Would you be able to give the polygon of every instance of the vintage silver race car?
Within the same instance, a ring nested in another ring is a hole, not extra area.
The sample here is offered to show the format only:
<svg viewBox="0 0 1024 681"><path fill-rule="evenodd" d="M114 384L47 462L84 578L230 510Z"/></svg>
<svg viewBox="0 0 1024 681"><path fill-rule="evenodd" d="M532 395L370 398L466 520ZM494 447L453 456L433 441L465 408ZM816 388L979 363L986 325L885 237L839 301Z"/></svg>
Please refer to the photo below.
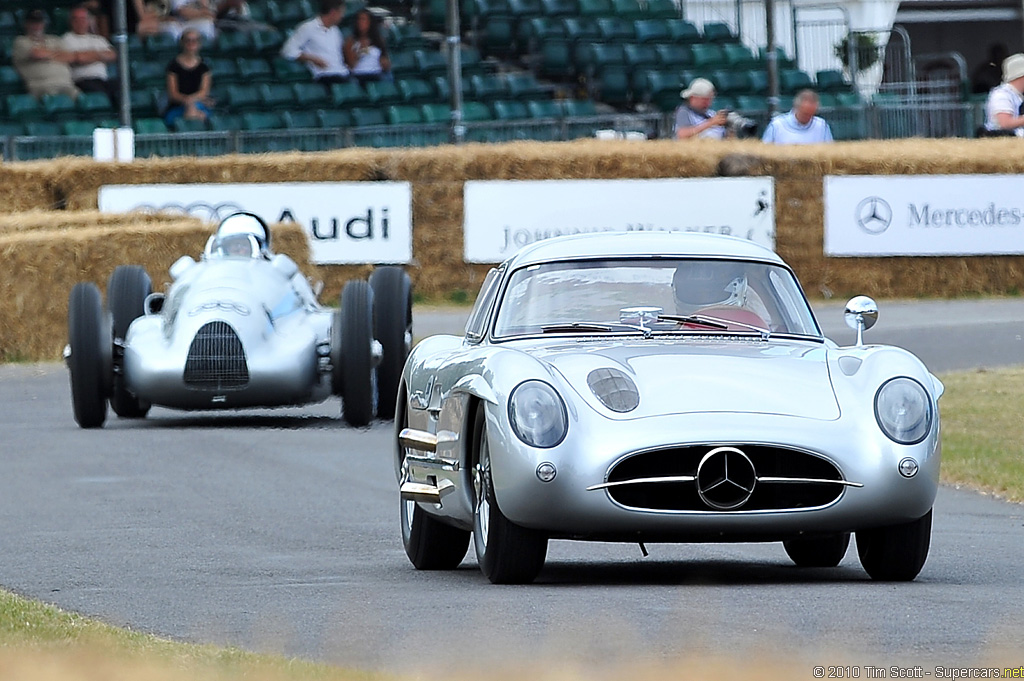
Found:
<svg viewBox="0 0 1024 681"><path fill-rule="evenodd" d="M412 343L411 287L408 275L399 267L377 267L368 281L348 281L342 290L339 311L320 306L309 283L289 256L270 252L270 230L255 214L239 213L225 219L208 242L200 263L185 255L169 268L172 282L166 293L152 293L150 276L139 266L118 266L108 281L106 310L98 288L90 282L75 285L69 299L69 343L64 353L70 372L74 417L83 429L103 426L109 402L115 413L124 418L143 418L153 404L188 410L299 405L324 400L333 393L342 396L344 418L350 425L367 425L375 416L393 418L400 374Z"/></svg>
<svg viewBox="0 0 1024 681"><path fill-rule="evenodd" d="M529 582L540 573L551 538L627 542L653 542L781 542L798 566L837 566L855 533L860 562L874 580L912 580L926 562L940 463L938 400L944 387L914 355L898 347L863 345L862 334L878 317L870 298L856 297L847 305L846 320L859 331L856 346L842 347L824 338L792 270L773 252L743 239L693 234L624 233L559 237L528 246L486 276L463 337L435 336L422 341L409 356L399 388L394 463L400 489L403 542L411 562L419 569L451 569L463 560L472 534L478 564L492 583Z"/></svg>

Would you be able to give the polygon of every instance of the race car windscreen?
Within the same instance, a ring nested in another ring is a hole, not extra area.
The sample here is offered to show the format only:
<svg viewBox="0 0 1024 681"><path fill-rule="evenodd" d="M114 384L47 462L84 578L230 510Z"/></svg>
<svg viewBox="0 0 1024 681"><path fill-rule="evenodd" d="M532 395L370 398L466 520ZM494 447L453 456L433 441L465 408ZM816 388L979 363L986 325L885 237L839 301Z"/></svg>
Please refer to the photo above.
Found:
<svg viewBox="0 0 1024 681"><path fill-rule="evenodd" d="M652 259L648 258L548 263L523 267L512 274L502 297L493 332L495 338L556 332L572 333L578 326L580 332L629 333L631 326L640 326L655 333L755 332L818 337L822 336L800 287L788 269L767 263L717 259ZM704 324L680 319L696 316L720 321L716 324Z"/></svg>

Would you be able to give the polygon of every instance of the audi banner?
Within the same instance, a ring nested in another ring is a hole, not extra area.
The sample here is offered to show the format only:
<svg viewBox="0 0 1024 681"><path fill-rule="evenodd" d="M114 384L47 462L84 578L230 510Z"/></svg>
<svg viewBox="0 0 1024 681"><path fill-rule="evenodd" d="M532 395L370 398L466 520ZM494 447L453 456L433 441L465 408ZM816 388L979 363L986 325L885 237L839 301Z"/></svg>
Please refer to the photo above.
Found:
<svg viewBox="0 0 1024 681"><path fill-rule="evenodd" d="M824 251L827 256L926 256L1024 254L1024 179L1015 175L924 175L920 176L827 176L824 181Z"/></svg>
<svg viewBox="0 0 1024 681"><path fill-rule="evenodd" d="M104 212L171 211L215 222L238 210L252 212L270 223L295 222L303 226L309 238L312 262L318 264L408 263L412 256L411 186L405 182L307 182L295 183L120 185L102 186L99 192L99 209Z"/></svg>

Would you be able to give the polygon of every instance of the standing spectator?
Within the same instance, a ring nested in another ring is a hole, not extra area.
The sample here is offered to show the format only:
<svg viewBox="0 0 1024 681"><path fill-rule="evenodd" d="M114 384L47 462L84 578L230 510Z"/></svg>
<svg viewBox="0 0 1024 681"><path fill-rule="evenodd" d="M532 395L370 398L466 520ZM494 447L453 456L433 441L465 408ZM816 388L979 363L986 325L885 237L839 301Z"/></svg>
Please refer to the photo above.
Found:
<svg viewBox="0 0 1024 681"><path fill-rule="evenodd" d="M390 75L390 62L386 44L381 32L379 20L365 8L356 12L352 36L344 43L344 56L351 73L362 84L371 81L378 81Z"/></svg>
<svg viewBox="0 0 1024 681"><path fill-rule="evenodd" d="M813 90L803 89L795 96L792 110L788 113L775 116L768 125L762 137L762 142L778 144L802 144L829 143L833 141L832 133L829 125L823 118L816 116L819 105L819 97Z"/></svg>
<svg viewBox="0 0 1024 681"><path fill-rule="evenodd" d="M22 78L29 93L38 98L48 94L66 94L76 99L80 92L73 82L69 63L72 59L72 54L64 51L61 37L44 34L48 15L42 10L36 9L25 14L24 25L25 35L16 38L12 47L12 63Z"/></svg>
<svg viewBox="0 0 1024 681"><path fill-rule="evenodd" d="M681 97L687 102L676 109L675 120L675 138L686 139L697 137L715 139L723 139L727 134L726 125L727 111L714 111L711 107L715 94L714 84L703 78L695 78L688 87L681 92Z"/></svg>
<svg viewBox="0 0 1024 681"><path fill-rule="evenodd" d="M1020 115L1024 103L1024 54L1018 53L1006 58L1002 64L1002 84L991 90L987 99L985 110L986 114L985 131L988 136L1010 135L1024 136L1024 116Z"/></svg>
<svg viewBox="0 0 1024 681"><path fill-rule="evenodd" d="M170 0L170 10L168 19L161 24L161 31L173 35L180 40L186 30L195 30L208 40L212 41L216 36L215 20L217 15L215 7L211 4L211 0Z"/></svg>
<svg viewBox="0 0 1024 681"><path fill-rule="evenodd" d="M70 65L72 78L75 85L81 92L101 92L107 94L113 102L115 98L115 84L109 80L106 65L116 59L116 55L110 43L104 38L91 32L92 18L85 5L80 5L70 11L70 22L71 30L62 37L63 49L71 55Z"/></svg>
<svg viewBox="0 0 1024 681"><path fill-rule="evenodd" d="M146 6L143 0L125 0L126 10L126 29L128 34L137 34L141 37L158 33L160 26L160 18L155 11ZM116 24L113 15L116 4L114 0L97 0L98 4L97 19L97 30L100 35L108 38L113 34Z"/></svg>
<svg viewBox="0 0 1024 681"><path fill-rule="evenodd" d="M201 41L199 32L194 29L186 29L180 38L181 52L168 64L166 80L168 108L165 114L165 122L170 128L179 118L205 120L210 113L208 97L212 86L212 72L199 54Z"/></svg>
<svg viewBox="0 0 1024 681"><path fill-rule="evenodd" d="M343 59L343 36L338 26L344 14L344 0L320 0L318 16L304 22L298 26L282 47L281 54L284 58L306 64L317 82L326 84L349 81L350 71Z"/></svg>

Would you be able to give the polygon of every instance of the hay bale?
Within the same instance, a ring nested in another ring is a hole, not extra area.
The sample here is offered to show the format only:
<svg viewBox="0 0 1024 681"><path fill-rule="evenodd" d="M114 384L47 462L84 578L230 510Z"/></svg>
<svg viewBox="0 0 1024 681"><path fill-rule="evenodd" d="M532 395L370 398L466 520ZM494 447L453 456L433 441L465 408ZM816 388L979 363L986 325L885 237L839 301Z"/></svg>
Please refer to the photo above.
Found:
<svg viewBox="0 0 1024 681"><path fill-rule="evenodd" d="M142 225L157 226L168 223L179 222L183 219L181 215L166 213L147 213L139 212L127 214L102 213L95 210L74 211L62 210L43 210L36 209L18 213L0 214L0 235L37 230L63 230L112 225L131 226Z"/></svg>

